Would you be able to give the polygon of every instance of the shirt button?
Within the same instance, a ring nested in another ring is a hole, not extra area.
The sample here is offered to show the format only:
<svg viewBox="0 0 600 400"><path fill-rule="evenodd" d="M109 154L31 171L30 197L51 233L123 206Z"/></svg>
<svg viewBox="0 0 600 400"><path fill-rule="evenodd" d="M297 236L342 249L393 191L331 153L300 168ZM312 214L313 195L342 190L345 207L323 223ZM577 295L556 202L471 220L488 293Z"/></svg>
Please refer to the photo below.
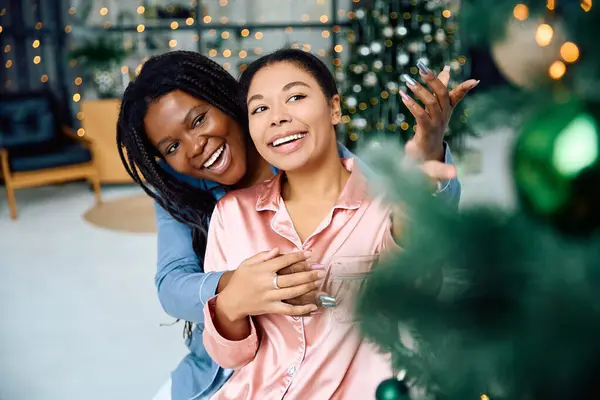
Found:
<svg viewBox="0 0 600 400"><path fill-rule="evenodd" d="M288 375L293 375L295 373L296 369L296 368L297 367L293 366L289 368L287 372L288 372Z"/></svg>

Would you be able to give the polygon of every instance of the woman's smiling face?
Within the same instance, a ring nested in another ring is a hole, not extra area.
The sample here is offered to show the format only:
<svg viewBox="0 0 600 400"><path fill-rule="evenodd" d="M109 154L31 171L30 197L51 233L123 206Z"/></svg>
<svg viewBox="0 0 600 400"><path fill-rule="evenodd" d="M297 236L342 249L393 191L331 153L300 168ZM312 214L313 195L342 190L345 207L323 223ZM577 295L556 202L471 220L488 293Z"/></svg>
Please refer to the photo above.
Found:
<svg viewBox="0 0 600 400"><path fill-rule="evenodd" d="M224 185L233 185L240 181L247 170L246 139L240 126L234 119L209 103L179 90L175 90L165 95L149 106L144 122L145 131L150 141L171 167L178 172L195 178L211 180Z"/></svg>
<svg viewBox="0 0 600 400"><path fill-rule="evenodd" d="M284 171L298 170L312 164L318 159L327 155L332 146L336 147L336 142L334 126L341 121L340 99L337 94L328 100L316 79L309 72L292 62L277 62L268 65L256 72L249 87L247 98L250 134L259 153L272 165Z"/></svg>

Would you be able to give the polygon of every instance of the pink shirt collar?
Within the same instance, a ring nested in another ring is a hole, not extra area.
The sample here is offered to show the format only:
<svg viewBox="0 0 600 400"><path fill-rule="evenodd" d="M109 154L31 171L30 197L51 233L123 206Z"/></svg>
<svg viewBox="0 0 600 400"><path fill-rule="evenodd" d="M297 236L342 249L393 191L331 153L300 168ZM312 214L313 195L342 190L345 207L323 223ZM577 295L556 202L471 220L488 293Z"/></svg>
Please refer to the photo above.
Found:
<svg viewBox="0 0 600 400"><path fill-rule="evenodd" d="M366 180L363 174L353 158L342 158L340 160L345 169L351 173L349 178L336 203L333 208L352 209L357 209L368 197L368 189ZM281 183L284 171L280 171L277 175L259 187L256 208L257 211L263 211L268 210L277 212L280 206L283 202L281 196Z"/></svg>

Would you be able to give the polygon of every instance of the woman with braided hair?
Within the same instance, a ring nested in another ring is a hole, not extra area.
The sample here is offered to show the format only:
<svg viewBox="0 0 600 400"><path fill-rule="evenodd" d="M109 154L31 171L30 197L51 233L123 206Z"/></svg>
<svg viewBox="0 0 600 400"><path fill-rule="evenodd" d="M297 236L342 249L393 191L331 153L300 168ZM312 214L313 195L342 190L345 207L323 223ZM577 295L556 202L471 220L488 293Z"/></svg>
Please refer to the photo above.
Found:
<svg viewBox="0 0 600 400"><path fill-rule="evenodd" d="M169 315L186 321L185 339L190 353L172 374L170 381L156 398L182 400L210 398L230 377L231 371L220 368L207 354L202 341L204 322L203 308L208 300L227 286L236 271L204 273L203 263L208 224L216 203L229 190L248 187L271 178L278 172L259 155L248 134L247 111L240 95L237 81L217 63L197 53L184 51L176 51L150 58L144 65L139 75L125 90L117 125L117 140L122 161L131 177L154 199L158 231L158 268L155 279L161 304ZM449 93L445 85L450 77L446 70L437 77L424 66L420 66L421 76L431 87L433 94L416 82L408 86L426 106L421 106L404 93L403 100L418 121L417 133L407 145L407 151L421 160L423 172L441 183L440 195L454 204L459 204L460 188L449 150L442 140L453 108L476 84L474 80L466 81ZM314 308L316 290L322 278L321 266L308 263L309 254L301 252L282 254L266 250L244 261L246 265L269 263L288 287L294 288L292 297L284 298L267 297L252 281L232 280L229 292L239 293L239 299L250 299L265 312L296 316L306 314ZM341 157L353 157L341 143L338 148Z"/></svg>

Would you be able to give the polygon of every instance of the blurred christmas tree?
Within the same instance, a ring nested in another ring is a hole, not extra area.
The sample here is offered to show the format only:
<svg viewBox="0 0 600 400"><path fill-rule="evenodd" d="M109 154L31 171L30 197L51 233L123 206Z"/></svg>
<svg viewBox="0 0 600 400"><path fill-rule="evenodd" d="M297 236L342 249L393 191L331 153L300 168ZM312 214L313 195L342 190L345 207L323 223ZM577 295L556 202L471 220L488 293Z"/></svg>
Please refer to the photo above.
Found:
<svg viewBox="0 0 600 400"><path fill-rule="evenodd" d="M415 119L401 101L399 89L411 94L400 79L402 73L418 77L417 62L421 61L438 74L446 64L452 67L450 88L468 74L467 58L460 54L460 42L455 14L458 10L458 0L361 0L355 2L355 10L349 14L352 22L347 38L351 46L349 59L337 74L341 89L345 123L343 131L350 146L376 138L395 137L406 141L414 134ZM464 106L460 103L455 110L446 137L453 150L460 150L466 135L473 133L468 124Z"/></svg>
<svg viewBox="0 0 600 400"><path fill-rule="evenodd" d="M489 205L465 208L458 214L448 209L417 184L403 179L410 175L397 164L399 148L385 142L366 150L360 157L379 172L379 178L391 201L403 205L407 218L402 240L403 252L381 262L369 277L359 302L358 312L364 334L391 355L398 377L381 382L376 399L497 400L528 400L599 399L600 349L600 188L600 53L596 42L600 34L600 10L594 9L590 0L515 1L511 0L462 0L461 24L471 43L490 46L496 64L512 85L471 97L470 122L484 126L513 125L518 131L511 157L513 181L518 202L512 211Z"/></svg>

